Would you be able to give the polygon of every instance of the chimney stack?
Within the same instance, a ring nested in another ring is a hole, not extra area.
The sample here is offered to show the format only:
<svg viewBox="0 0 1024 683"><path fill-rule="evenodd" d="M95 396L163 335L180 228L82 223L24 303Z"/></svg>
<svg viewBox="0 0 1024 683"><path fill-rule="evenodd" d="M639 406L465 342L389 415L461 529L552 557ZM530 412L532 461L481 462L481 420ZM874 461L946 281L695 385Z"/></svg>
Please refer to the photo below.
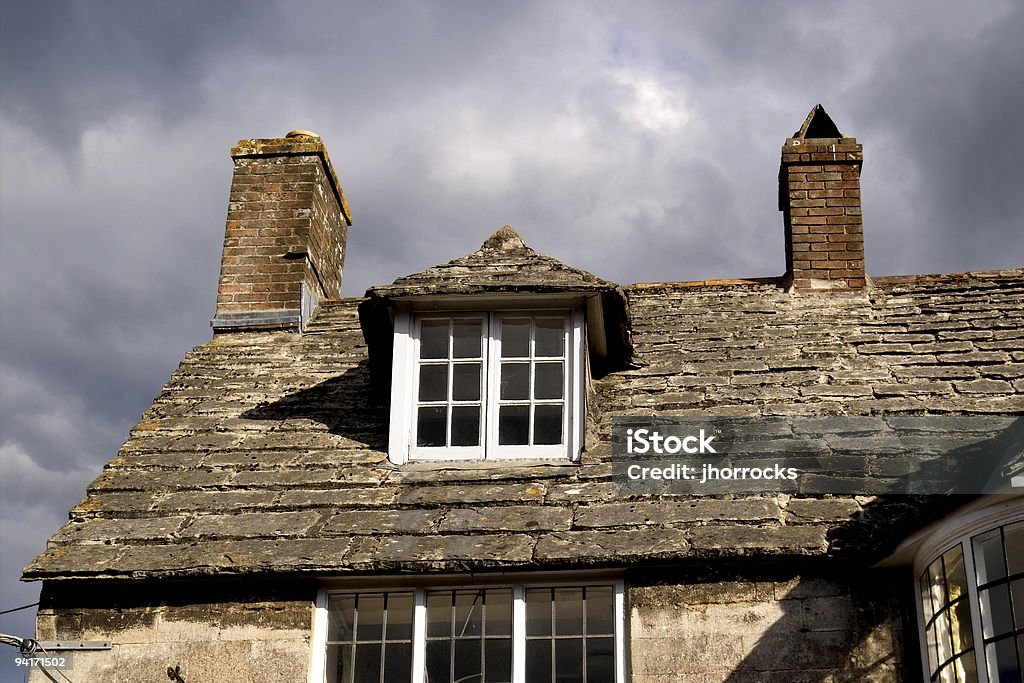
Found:
<svg viewBox="0 0 1024 683"><path fill-rule="evenodd" d="M860 191L860 174L863 158L862 146L854 138L844 136L819 103L812 109L801 127L783 146L779 180L779 208L784 214L787 267L787 279L795 290L816 289L860 290L866 286L863 247L863 230Z"/></svg>
<svg viewBox="0 0 1024 683"><path fill-rule="evenodd" d="M320 136L307 131L292 131L283 138L240 140L231 152L234 163L215 318L210 322L215 332L246 330L287 329L301 331L318 304L325 299L339 298L350 216L341 187Z"/></svg>

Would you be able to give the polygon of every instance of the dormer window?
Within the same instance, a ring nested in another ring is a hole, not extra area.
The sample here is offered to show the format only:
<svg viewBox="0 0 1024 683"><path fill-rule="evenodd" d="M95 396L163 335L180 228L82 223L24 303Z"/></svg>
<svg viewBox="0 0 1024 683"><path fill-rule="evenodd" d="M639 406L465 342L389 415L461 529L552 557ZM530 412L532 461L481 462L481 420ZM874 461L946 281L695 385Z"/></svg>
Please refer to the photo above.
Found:
<svg viewBox="0 0 1024 683"><path fill-rule="evenodd" d="M391 402L388 457L395 465L418 460L578 460L583 442L585 376L625 367L632 353L626 297L618 286L532 250L511 227L505 226L489 237L477 252L368 290L358 312L369 351L370 373L378 387L390 382Z"/></svg>
<svg viewBox="0 0 1024 683"><path fill-rule="evenodd" d="M408 311L396 315L392 386L391 459L396 462L415 460L519 459L576 459L582 439L583 377L583 314L579 307L477 311Z"/></svg>

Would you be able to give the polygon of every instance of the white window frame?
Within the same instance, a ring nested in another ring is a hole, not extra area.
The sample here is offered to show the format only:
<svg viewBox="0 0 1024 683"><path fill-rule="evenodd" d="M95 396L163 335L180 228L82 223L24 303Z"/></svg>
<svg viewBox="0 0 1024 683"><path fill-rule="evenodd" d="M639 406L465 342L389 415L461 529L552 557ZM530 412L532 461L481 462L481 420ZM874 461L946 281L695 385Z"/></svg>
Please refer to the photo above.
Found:
<svg viewBox="0 0 1024 683"><path fill-rule="evenodd" d="M583 445L584 427L586 359L584 350L586 334L582 301L559 299L500 305L490 301L465 301L456 306L451 302L436 303L428 307L399 306L394 318L391 401L388 455L390 461L398 465L413 461L538 459L553 461L578 460ZM486 348L484 363L483 412L481 445L473 447L417 447L414 440L418 373L417 320L422 317L473 316L478 314L485 320ZM499 363L499 339L500 319L517 316L566 316L569 324L565 354L563 438L560 445L499 446L497 442Z"/></svg>
<svg viewBox="0 0 1024 683"><path fill-rule="evenodd" d="M978 588L975 570L975 560L972 539L990 530L1024 520L1024 497L1015 497L1011 500L956 514L939 525L922 544L915 556L913 567L913 591L918 630L919 653L921 661L922 680L931 683L931 674L927 651L926 623L919 582L921 576L932 562L956 546L960 545L964 559L964 568L967 579L967 597L971 614L973 649L978 676L978 683L994 683L988 675Z"/></svg>
<svg viewBox="0 0 1024 683"><path fill-rule="evenodd" d="M462 590L511 588L513 592L512 683L527 683L525 675L526 627L526 610L525 593L527 589L569 587L612 586L614 599L614 683L627 683L626 613L624 581L620 578L606 580L590 579L578 581L553 581L501 582L474 584L422 584L413 586L391 583L353 585L346 588L323 587L318 592L312 622L313 628L309 683L327 683L328 600L332 594L373 592L377 593L395 591L414 592L413 623L413 647L411 683L425 683L426 645L426 592L437 590Z"/></svg>

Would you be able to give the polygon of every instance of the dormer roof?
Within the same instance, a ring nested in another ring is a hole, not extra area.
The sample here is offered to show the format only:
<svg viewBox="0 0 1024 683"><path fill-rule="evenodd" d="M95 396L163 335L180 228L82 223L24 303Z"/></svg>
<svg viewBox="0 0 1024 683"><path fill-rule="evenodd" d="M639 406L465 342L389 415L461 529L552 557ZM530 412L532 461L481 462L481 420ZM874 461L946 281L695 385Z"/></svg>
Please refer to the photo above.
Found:
<svg viewBox="0 0 1024 683"><path fill-rule="evenodd" d="M372 287L366 293L366 297L395 299L428 295L458 295L489 294L503 292L530 292L537 293L560 292L602 292L619 289L617 284L599 278L586 271L569 266L554 258L540 253L529 247L515 229L505 225L488 237L477 251L420 272L397 278L391 285Z"/></svg>
<svg viewBox="0 0 1024 683"><path fill-rule="evenodd" d="M630 326L626 297L620 286L531 249L513 227L505 225L489 236L477 251L417 273L397 278L392 284L373 287L367 290L365 302L360 306L360 318L370 351L371 363L383 374L390 360L393 310L397 305L448 299L452 301L474 297L482 301L514 302L516 297L566 297L583 299L586 303L592 364L599 371L626 366L631 355Z"/></svg>

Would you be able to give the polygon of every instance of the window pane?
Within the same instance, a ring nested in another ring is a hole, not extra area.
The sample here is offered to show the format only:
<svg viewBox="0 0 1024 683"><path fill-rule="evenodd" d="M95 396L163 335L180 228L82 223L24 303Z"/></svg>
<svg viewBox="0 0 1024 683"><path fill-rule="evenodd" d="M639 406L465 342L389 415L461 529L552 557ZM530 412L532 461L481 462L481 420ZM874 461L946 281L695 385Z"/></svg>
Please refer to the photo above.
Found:
<svg viewBox="0 0 1024 683"><path fill-rule="evenodd" d="M382 645L378 643L358 643L356 647L354 670L354 683L379 683L381 675L381 651Z"/></svg>
<svg viewBox="0 0 1024 683"><path fill-rule="evenodd" d="M936 620L935 624L936 628L938 659L940 663L949 659L952 655L952 648L949 628L948 613L944 612Z"/></svg>
<svg viewBox="0 0 1024 683"><path fill-rule="evenodd" d="M459 681L465 683L479 683L482 679L482 665L481 656L482 642L478 639L462 639L455 641L454 676L454 681Z"/></svg>
<svg viewBox="0 0 1024 683"><path fill-rule="evenodd" d="M551 640L526 640L526 680L530 683L551 683Z"/></svg>
<svg viewBox="0 0 1024 683"><path fill-rule="evenodd" d="M387 622L386 633L389 640L412 640L413 594L409 593L392 593L387 595ZM392 652L389 647L388 653Z"/></svg>
<svg viewBox="0 0 1024 683"><path fill-rule="evenodd" d="M417 446L425 447L446 446L447 407L441 406L439 407L422 407L418 409L417 432Z"/></svg>
<svg viewBox="0 0 1024 683"><path fill-rule="evenodd" d="M982 585L1006 577L1001 537L999 528L973 538L978 585Z"/></svg>
<svg viewBox="0 0 1024 683"><path fill-rule="evenodd" d="M564 354L563 346L564 342L565 318L541 318L536 320L535 343L535 356L560 357Z"/></svg>
<svg viewBox="0 0 1024 683"><path fill-rule="evenodd" d="M614 635L613 621L614 617L614 595L612 586L597 586L585 588L586 628L587 635Z"/></svg>
<svg viewBox="0 0 1024 683"><path fill-rule="evenodd" d="M486 591L486 636L506 636L511 635L512 603L511 598L513 593L508 589L495 589Z"/></svg>
<svg viewBox="0 0 1024 683"><path fill-rule="evenodd" d="M440 682L445 683L451 680L450 674L451 670L451 640L428 640L426 644L426 679L432 683Z"/></svg>
<svg viewBox="0 0 1024 683"><path fill-rule="evenodd" d="M937 654L937 629L935 623L927 629L926 637L928 652L928 657L930 669L930 673L934 673L938 667Z"/></svg>
<svg viewBox="0 0 1024 683"><path fill-rule="evenodd" d="M501 356L505 358L516 357L529 357L530 326L530 318L518 319L504 318L501 323Z"/></svg>
<svg viewBox="0 0 1024 683"><path fill-rule="evenodd" d="M480 319L456 319L453 324L453 358L481 358L481 343L482 333Z"/></svg>
<svg viewBox="0 0 1024 683"><path fill-rule="evenodd" d="M455 597L455 637L480 637L482 630L483 591L457 591Z"/></svg>
<svg viewBox="0 0 1024 683"><path fill-rule="evenodd" d="M420 358L448 358L449 322L446 318L441 320L422 320L420 328Z"/></svg>
<svg viewBox="0 0 1024 683"><path fill-rule="evenodd" d="M967 590L967 581L964 566L962 547L957 545L943 555L945 569L948 599L951 602L966 594Z"/></svg>
<svg viewBox="0 0 1024 683"><path fill-rule="evenodd" d="M500 445L528 445L529 427L529 406L512 405L514 406L500 406L499 411L499 430L498 439Z"/></svg>
<svg viewBox="0 0 1024 683"><path fill-rule="evenodd" d="M562 405L539 405L535 407L534 438L534 444L541 445L553 445L562 443Z"/></svg>
<svg viewBox="0 0 1024 683"><path fill-rule="evenodd" d="M481 363L460 363L453 365L453 382L452 401L480 401L481 374Z"/></svg>
<svg viewBox="0 0 1024 683"><path fill-rule="evenodd" d="M950 628L953 650L953 654L960 654L973 646L973 637L970 607L966 598L950 606Z"/></svg>
<svg viewBox="0 0 1024 683"><path fill-rule="evenodd" d="M421 365L419 380L419 401L446 401L448 394L448 367L445 363L441 365Z"/></svg>
<svg viewBox="0 0 1024 683"><path fill-rule="evenodd" d="M555 640L555 674L557 683L583 683L583 674L582 670L583 658L583 638L572 638Z"/></svg>
<svg viewBox="0 0 1024 683"><path fill-rule="evenodd" d="M1024 628L1024 579L1019 579L1011 582L1011 595L1016 629Z"/></svg>
<svg viewBox="0 0 1024 683"><path fill-rule="evenodd" d="M1024 673L1024 634L1017 636L1018 663L1018 667Z"/></svg>
<svg viewBox="0 0 1024 683"><path fill-rule="evenodd" d="M407 683L411 680L412 664L412 642L408 643L386 643L384 679L385 683Z"/></svg>
<svg viewBox="0 0 1024 683"><path fill-rule="evenodd" d="M925 622L930 621L934 613L931 596L931 587L927 570L920 578L920 585L921 597Z"/></svg>
<svg viewBox="0 0 1024 683"><path fill-rule="evenodd" d="M353 625L355 602L355 595L334 595L329 597L329 614L328 641L351 641L353 637Z"/></svg>
<svg viewBox="0 0 1024 683"><path fill-rule="evenodd" d="M551 632L551 589L528 589L525 596L526 606L526 636L549 636Z"/></svg>
<svg viewBox="0 0 1024 683"><path fill-rule="evenodd" d="M450 637L452 613L451 604L452 594L448 591L427 592L427 637Z"/></svg>
<svg viewBox="0 0 1024 683"><path fill-rule="evenodd" d="M932 587L932 593L933 603L937 611L948 602L946 598L945 591L944 575L942 569L941 559L936 559L928 568L929 581Z"/></svg>
<svg viewBox="0 0 1024 683"><path fill-rule="evenodd" d="M1020 522L1009 525L1004 528L1004 541L1007 564L1010 576L1024 572L1024 522Z"/></svg>
<svg viewBox="0 0 1024 683"><path fill-rule="evenodd" d="M986 656L990 682L1006 683L1008 682L1017 683L1021 680L1017 662L1017 653L1013 637L999 640L986 646Z"/></svg>
<svg viewBox="0 0 1024 683"><path fill-rule="evenodd" d="M583 610L583 592L581 588L556 588L554 591L555 635L575 635L582 634Z"/></svg>
<svg viewBox="0 0 1024 683"><path fill-rule="evenodd" d="M328 645L326 651L326 671L328 683L348 683L351 677L351 655L352 645L347 644L345 645Z"/></svg>
<svg viewBox="0 0 1024 683"><path fill-rule="evenodd" d="M365 641L382 640L382 629L384 602L384 594L369 594L367 595L359 595L356 607L357 611L357 625L356 636L358 641Z"/></svg>
<svg viewBox="0 0 1024 683"><path fill-rule="evenodd" d="M535 368L534 399L560 399L563 395L563 365L560 361L556 363L536 363Z"/></svg>
<svg viewBox="0 0 1024 683"><path fill-rule="evenodd" d="M978 679L977 669L974 652L970 652L958 658L955 662L954 667L958 683L975 683Z"/></svg>
<svg viewBox="0 0 1024 683"><path fill-rule="evenodd" d="M508 683L511 679L512 657L512 642L511 638L492 639L488 638L484 643L485 653L485 679L486 683Z"/></svg>
<svg viewBox="0 0 1024 683"><path fill-rule="evenodd" d="M501 363L501 376L500 399L505 400L529 400L529 377L530 367L529 363Z"/></svg>
<svg viewBox="0 0 1024 683"><path fill-rule="evenodd" d="M479 446L480 420L480 405L475 406L452 406L452 415L451 446Z"/></svg>
<svg viewBox="0 0 1024 683"><path fill-rule="evenodd" d="M612 683L614 679L614 637L604 638L586 638L586 683Z"/></svg>
<svg viewBox="0 0 1024 683"><path fill-rule="evenodd" d="M979 592L981 614L984 637L988 638L1004 634L1013 629L1010 607L1008 585L1004 583Z"/></svg>

